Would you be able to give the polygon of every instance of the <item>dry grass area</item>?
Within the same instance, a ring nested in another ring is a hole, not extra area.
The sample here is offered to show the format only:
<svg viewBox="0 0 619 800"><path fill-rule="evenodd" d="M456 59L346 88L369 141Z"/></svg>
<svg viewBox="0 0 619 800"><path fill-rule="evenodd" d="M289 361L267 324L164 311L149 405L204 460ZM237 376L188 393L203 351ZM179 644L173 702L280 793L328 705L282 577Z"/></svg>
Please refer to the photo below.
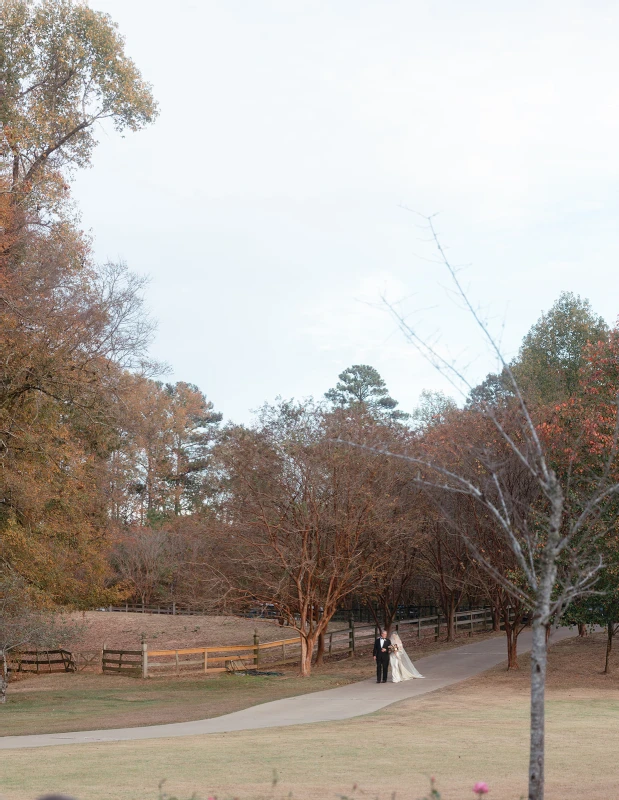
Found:
<svg viewBox="0 0 619 800"><path fill-rule="evenodd" d="M525 793L528 735L527 659L521 658L522 673L509 675L501 667L454 687L402 702L375 714L342 722L176 739L75 746L3 753L0 758L0 789L8 800L31 800L45 790L66 791L83 800L156 800L158 780L166 779L168 792L186 800L192 795L251 798L268 795L273 769L278 771L281 782L275 794L283 799L291 790L295 798L334 798L341 793L349 793L355 781L372 797L389 798L394 790L402 800L418 798L426 794L429 774L437 776L444 800L472 797L471 788L476 780L488 781L493 800L516 800ZM547 764L547 800L582 800L583 796L602 799L617 797L619 762L615 756L619 735L619 675L602 676L604 636L562 642L552 649L548 697Z"/></svg>
<svg viewBox="0 0 619 800"><path fill-rule="evenodd" d="M294 636L288 628L282 628L274 621L226 616L179 616L136 613L88 611L74 614L69 617L84 623L84 630L79 639L71 643L71 650L92 650L101 649L104 642L111 648L139 649L143 634L150 646L165 649L245 644L252 643L255 628L261 640L265 642Z"/></svg>
<svg viewBox="0 0 619 800"><path fill-rule="evenodd" d="M0 729L3 735L10 735L137 726L215 717L272 700L331 688L372 676L374 669L369 648L352 659L341 657L330 659L308 679L299 678L296 667L276 668L280 675L262 676L224 675L210 676L192 675L168 679L161 678L145 681L130 677L89 673L41 675L29 675L11 683L7 703L0 713ZM408 651L414 659L462 644L470 639L462 636L453 643L424 639L407 642ZM117 635L133 635L135 630L124 617L142 617L142 614L100 614L113 617L112 623L123 628ZM243 640L245 620L234 620L241 623L235 635L232 624L227 626L227 638ZM279 626L266 622L272 640L281 635ZM178 618L163 618L163 625Z"/></svg>

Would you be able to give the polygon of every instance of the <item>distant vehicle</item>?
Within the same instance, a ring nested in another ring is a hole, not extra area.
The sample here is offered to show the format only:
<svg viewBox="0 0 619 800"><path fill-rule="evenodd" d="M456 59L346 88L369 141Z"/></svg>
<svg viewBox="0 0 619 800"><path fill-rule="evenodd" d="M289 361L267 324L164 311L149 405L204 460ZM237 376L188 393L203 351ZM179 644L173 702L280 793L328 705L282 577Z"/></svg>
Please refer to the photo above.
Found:
<svg viewBox="0 0 619 800"><path fill-rule="evenodd" d="M252 618L268 618L277 619L280 615L273 603L265 603L250 609L247 615Z"/></svg>

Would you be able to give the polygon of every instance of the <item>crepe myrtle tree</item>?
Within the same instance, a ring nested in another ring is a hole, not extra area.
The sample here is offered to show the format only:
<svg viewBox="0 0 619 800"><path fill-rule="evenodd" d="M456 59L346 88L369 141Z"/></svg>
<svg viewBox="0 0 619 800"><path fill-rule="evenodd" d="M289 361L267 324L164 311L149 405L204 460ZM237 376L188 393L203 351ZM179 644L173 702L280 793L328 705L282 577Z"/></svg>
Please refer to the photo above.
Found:
<svg viewBox="0 0 619 800"><path fill-rule="evenodd" d="M372 548L377 536L398 535L402 524L402 503L397 491L397 469L389 459L378 460L370 453L342 448L333 441L339 435L357 437L370 431L386 435L391 431L364 412L332 411L312 404L281 401L273 406L264 406L254 427L232 426L225 430L216 454L224 479L222 550L219 569L222 585L220 596L241 606L270 603L280 617L299 633L301 644L301 675L310 675L314 649L319 645L336 610L349 595L361 592L373 574L383 574L390 550Z"/></svg>
<svg viewBox="0 0 619 800"><path fill-rule="evenodd" d="M10 569L4 568L0 575L0 704L5 704L8 681L8 658L11 652L17 651L26 646L41 648L57 647L60 643L65 644L78 633L80 626L66 621L57 614L37 608L32 599L25 581Z"/></svg>
<svg viewBox="0 0 619 800"><path fill-rule="evenodd" d="M495 402L481 398L470 411L491 423L495 435L484 447L472 446L467 458L477 466L474 471L454 465L438 451L424 452L422 444L406 453L378 448L374 451L382 458L389 455L417 468L416 482L431 492L438 490L445 495L463 495L471 499L489 518L515 559L519 578L516 582L494 563L492 552L482 552L472 537L465 537L471 555L490 577L529 608L532 620L530 749L528 785L528 800L544 800L545 722L545 686L547 659L547 628L573 600L593 591L602 562L597 545L599 534L597 525L608 505L619 492L619 484L613 478L617 457L617 417L615 413L614 431L591 481L572 481L572 470L557 472L552 466L551 455L514 373L483 318L473 305L462 285L458 272L447 257L436 230L434 217L424 217L423 228L438 250L438 260L450 276L455 296L470 316L498 361L501 371L511 388L511 397ZM385 301L406 339L466 397L473 388L461 371L391 305ZM503 453L506 447L536 486L536 500L530 503L530 486L523 499L518 484L512 485L505 478ZM350 438L340 440L343 445L356 445ZM366 450L368 444L357 444Z"/></svg>

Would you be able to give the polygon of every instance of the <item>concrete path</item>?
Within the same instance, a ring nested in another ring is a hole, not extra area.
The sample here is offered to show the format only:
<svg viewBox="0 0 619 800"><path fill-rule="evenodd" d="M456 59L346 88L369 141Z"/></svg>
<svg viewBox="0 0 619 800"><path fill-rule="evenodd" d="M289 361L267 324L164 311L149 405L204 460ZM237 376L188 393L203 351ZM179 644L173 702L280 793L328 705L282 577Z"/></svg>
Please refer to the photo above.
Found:
<svg viewBox="0 0 619 800"><path fill-rule="evenodd" d="M111 742L188 736L303 724L347 719L371 713L404 699L428 693L476 675L506 660L506 645L503 636L480 641L432 655L414 662L425 678L394 684L390 683L378 685L374 678L332 689L269 702L215 718L186 722L129 728L34 735L0 737L0 750L72 744ZM527 629L519 636L518 653L529 652L532 633ZM576 634L576 629L560 628L553 632L551 639L553 643ZM368 657L368 673L374 673L373 662Z"/></svg>

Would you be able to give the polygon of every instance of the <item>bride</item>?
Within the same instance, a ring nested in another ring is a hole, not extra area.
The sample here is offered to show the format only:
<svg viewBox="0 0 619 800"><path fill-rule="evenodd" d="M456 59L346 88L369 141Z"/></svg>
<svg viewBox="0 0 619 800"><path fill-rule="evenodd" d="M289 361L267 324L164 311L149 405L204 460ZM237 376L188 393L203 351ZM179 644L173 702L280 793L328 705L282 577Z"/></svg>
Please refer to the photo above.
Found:
<svg viewBox="0 0 619 800"><path fill-rule="evenodd" d="M390 638L392 648L390 654L390 662L392 682L399 682L409 680L415 678L424 678L415 667L404 649L401 639L396 632Z"/></svg>

